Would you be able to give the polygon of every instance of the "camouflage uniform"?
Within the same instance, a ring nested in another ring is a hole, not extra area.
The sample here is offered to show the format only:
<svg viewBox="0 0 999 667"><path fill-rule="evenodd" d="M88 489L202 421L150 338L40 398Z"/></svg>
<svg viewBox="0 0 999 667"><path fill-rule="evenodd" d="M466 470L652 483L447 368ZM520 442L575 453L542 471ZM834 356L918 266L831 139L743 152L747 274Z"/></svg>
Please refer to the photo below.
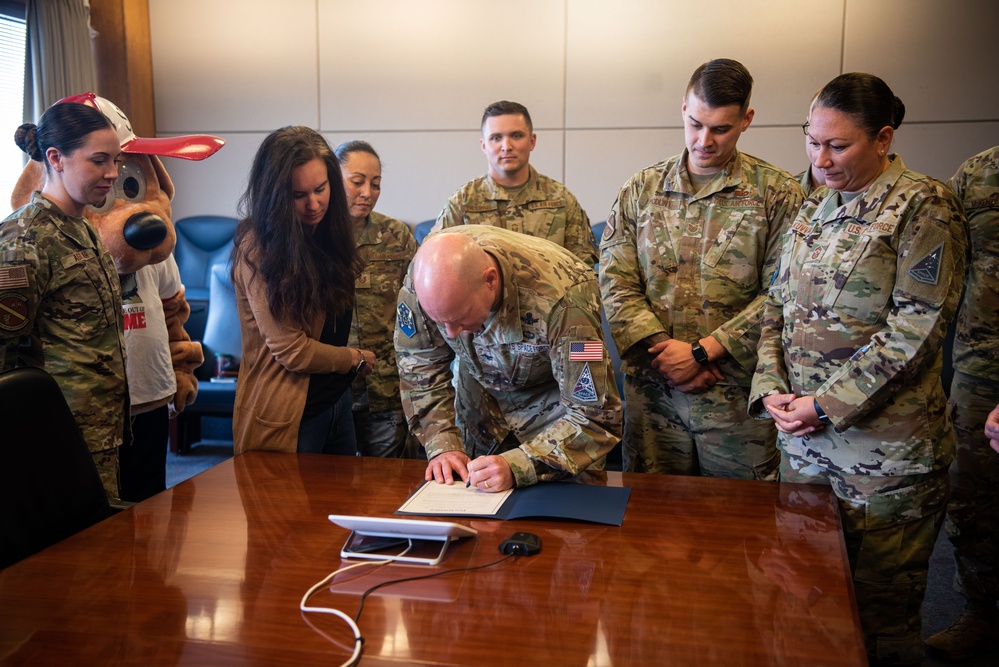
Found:
<svg viewBox="0 0 999 667"><path fill-rule="evenodd" d="M14 212L0 226L0 371L27 366L42 368L56 379L92 453L110 499L118 499L117 450L128 436L126 412L129 403L126 384L121 291L115 263L86 219L70 217L36 191L29 204Z"/></svg>
<svg viewBox="0 0 999 667"><path fill-rule="evenodd" d="M371 374L365 378L357 377L352 384L354 420L359 451L365 456L401 457L407 440L408 432L399 396L399 379L393 342L397 296L409 265L418 246L408 227L399 221L372 211L356 240L358 251L364 262L364 271L355 280L355 313L348 342L349 347L373 351L377 361Z"/></svg>
<svg viewBox="0 0 999 667"><path fill-rule="evenodd" d="M620 439L621 405L608 355L602 341L599 295L592 266L582 263L565 250L550 242L483 225L467 225L443 232L469 235L499 263L504 299L479 333L447 338L443 328L427 318L414 294L411 271L399 296L395 337L403 404L411 428L426 449L428 459L447 451L463 451L474 457L513 436L521 446L501 453L510 465L517 487L570 476L602 463L604 457ZM463 392L457 393L452 385L451 361L457 356L471 379ZM577 359L584 341L596 359ZM456 416L461 416L462 430L456 424Z"/></svg>
<svg viewBox="0 0 999 667"><path fill-rule="evenodd" d="M953 358L955 373L950 392L950 405L957 437L955 460L950 470L952 494L948 507L946 526L954 549L957 568L956 579L959 588L968 599L996 601L999 597L999 456L992 450L984 433L984 424L989 413L999 402L999 146L972 157L961 166L949 183L964 204L970 227L971 261L968 267L965 296L959 312Z"/></svg>
<svg viewBox="0 0 999 667"><path fill-rule="evenodd" d="M489 174L466 184L450 197L431 232L461 225L489 225L546 239L565 248L592 268L597 260L589 219L572 194L561 184L529 167L530 175L525 185L517 189L507 189L497 185Z"/></svg>
<svg viewBox="0 0 999 667"><path fill-rule="evenodd" d="M936 180L906 170L901 159L893 155L889 166L862 195L842 206L839 194L820 187L804 205L785 239L778 276L766 303L759 348L759 364L753 381L750 411L754 416L766 417L761 398L775 392L815 397L832 424L801 438L781 433L781 481L830 484L839 498L861 619L872 664L918 663L922 655L919 609L925 591L927 570L947 496L946 469L953 455L954 437L940 378L943 340L960 298L967 234L965 217L953 193Z"/></svg>
<svg viewBox="0 0 999 667"><path fill-rule="evenodd" d="M778 261L781 235L804 200L800 188L789 174L749 155L737 152L723 171L696 194L691 187L686 152L641 171L624 185L610 213L601 244L600 282L605 312L622 360L625 384L624 466L629 471L773 479L779 459L774 426L746 418L749 384L756 364L756 343L765 290ZM651 367L646 338L659 337L691 342L712 335L730 354L718 363L726 378L700 394L686 394L668 385L664 377Z"/></svg>
<svg viewBox="0 0 999 667"><path fill-rule="evenodd" d="M796 181L798 182L805 196L809 196L818 187L812 182L811 175L811 165L807 169L795 176Z"/></svg>

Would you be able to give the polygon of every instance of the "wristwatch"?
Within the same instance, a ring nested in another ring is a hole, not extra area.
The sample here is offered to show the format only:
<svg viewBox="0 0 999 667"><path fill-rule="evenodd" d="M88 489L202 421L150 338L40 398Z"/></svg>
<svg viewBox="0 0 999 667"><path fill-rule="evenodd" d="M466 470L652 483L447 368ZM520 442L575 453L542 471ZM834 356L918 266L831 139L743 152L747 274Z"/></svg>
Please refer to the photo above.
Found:
<svg viewBox="0 0 999 667"><path fill-rule="evenodd" d="M366 366L367 364L365 359L361 356L359 361L356 366L352 370L355 375L360 375Z"/></svg>
<svg viewBox="0 0 999 667"><path fill-rule="evenodd" d="M813 402L814 408L820 423L825 424L831 424L831 421L819 404L816 399L813 398Z"/></svg>
<svg viewBox="0 0 999 667"><path fill-rule="evenodd" d="M708 354L698 341L692 344L692 355L695 361L702 366L706 366L709 362Z"/></svg>

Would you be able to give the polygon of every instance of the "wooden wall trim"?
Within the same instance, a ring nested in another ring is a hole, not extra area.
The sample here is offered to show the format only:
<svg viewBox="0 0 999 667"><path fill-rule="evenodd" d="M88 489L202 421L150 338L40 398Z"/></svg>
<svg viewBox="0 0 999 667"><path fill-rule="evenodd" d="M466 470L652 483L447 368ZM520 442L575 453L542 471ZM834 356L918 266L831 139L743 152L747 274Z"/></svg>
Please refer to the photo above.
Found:
<svg viewBox="0 0 999 667"><path fill-rule="evenodd" d="M154 137L156 133L148 0L90 0L92 27L99 33L91 40L98 83L97 93L118 105L128 117L136 134L140 136Z"/></svg>

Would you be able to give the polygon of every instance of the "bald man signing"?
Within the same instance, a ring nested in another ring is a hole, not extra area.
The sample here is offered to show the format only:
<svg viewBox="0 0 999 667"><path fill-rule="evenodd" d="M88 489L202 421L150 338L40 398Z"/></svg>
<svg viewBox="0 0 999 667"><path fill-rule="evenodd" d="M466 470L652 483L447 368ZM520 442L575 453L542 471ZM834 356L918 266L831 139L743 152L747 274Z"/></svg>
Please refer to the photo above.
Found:
<svg viewBox="0 0 999 667"><path fill-rule="evenodd" d="M410 427L425 448L429 462L425 479L449 484L460 478L489 493L567 477L592 467L602 467L605 455L620 440L622 407L601 330L599 292L594 271L568 251L548 241L499 228L473 225L447 229L429 236L417 252L399 297L395 338L403 405ZM471 380L458 396L453 386L451 364L456 355ZM496 445L496 455L482 456Z"/></svg>

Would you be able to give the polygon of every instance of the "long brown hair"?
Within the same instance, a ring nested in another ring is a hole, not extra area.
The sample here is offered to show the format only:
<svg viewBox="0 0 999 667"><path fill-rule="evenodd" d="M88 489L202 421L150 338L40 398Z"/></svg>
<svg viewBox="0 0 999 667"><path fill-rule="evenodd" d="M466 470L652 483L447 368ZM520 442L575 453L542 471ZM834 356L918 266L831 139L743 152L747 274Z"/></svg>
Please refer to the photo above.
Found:
<svg viewBox="0 0 999 667"><path fill-rule="evenodd" d="M269 310L276 319L308 326L321 312L330 317L353 308L355 276L361 271L361 261L357 253L338 161L326 140L316 131L304 126L289 126L275 131L263 141L252 163L247 189L240 201L241 221L236 230L233 254L233 273L237 262L249 261L266 285ZM307 234L295 216L292 192L292 171L314 159L325 162L329 181L330 197L327 213L312 234ZM252 248L247 243L247 235L252 235Z"/></svg>

